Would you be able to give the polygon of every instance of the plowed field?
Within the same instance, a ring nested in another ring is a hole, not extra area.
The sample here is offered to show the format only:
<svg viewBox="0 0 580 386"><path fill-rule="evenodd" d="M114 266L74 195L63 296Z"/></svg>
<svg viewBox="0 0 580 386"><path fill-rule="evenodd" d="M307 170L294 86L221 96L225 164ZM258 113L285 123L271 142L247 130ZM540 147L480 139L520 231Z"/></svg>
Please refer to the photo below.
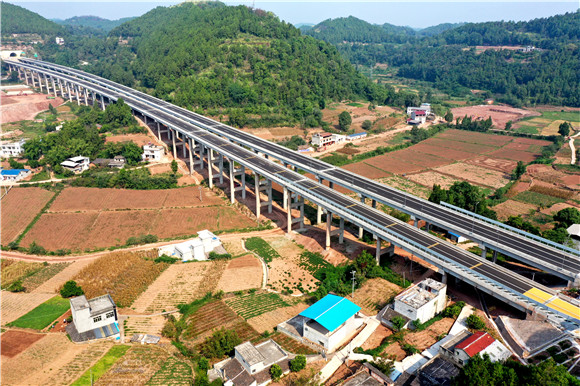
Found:
<svg viewBox="0 0 580 386"><path fill-rule="evenodd" d="M15 239L21 233L53 196L53 192L41 188L32 187L28 188L12 188L7 195L2 198L1 203L2 210L1 213L1 244L6 245Z"/></svg>
<svg viewBox="0 0 580 386"><path fill-rule="evenodd" d="M31 345L37 341L45 337L45 334L31 333L22 331L11 330L6 332L1 335L1 355L11 358L19 354L25 350Z"/></svg>
<svg viewBox="0 0 580 386"><path fill-rule="evenodd" d="M263 277L262 265L258 259L252 254L247 255L231 260L228 264L220 280L217 288L226 292L231 292L251 289L254 288L260 288L262 284L262 275Z"/></svg>

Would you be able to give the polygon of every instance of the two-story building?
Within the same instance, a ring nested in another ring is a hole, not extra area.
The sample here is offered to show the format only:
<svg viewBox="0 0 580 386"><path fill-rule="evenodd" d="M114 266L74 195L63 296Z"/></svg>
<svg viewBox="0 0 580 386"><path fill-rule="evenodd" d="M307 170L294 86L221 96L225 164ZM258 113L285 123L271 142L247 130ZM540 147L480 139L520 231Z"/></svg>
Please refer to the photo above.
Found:
<svg viewBox="0 0 580 386"><path fill-rule="evenodd" d="M407 289L395 297L394 306L394 310L413 321L418 319L422 323L427 321L443 310L446 306L446 284L428 278L413 286Z"/></svg>
<svg viewBox="0 0 580 386"><path fill-rule="evenodd" d="M334 141L333 134L325 132L321 133L317 133L312 136L312 142L311 140L312 145L319 146L317 147L322 147L334 144Z"/></svg>
<svg viewBox="0 0 580 386"><path fill-rule="evenodd" d="M440 346L439 353L443 356L462 366L466 365L472 357L478 354L482 356L487 354L492 362L507 360L513 354L500 342L491 337L487 332L481 331L474 333L464 330L453 338Z"/></svg>
<svg viewBox="0 0 580 386"><path fill-rule="evenodd" d="M18 141L4 141L0 142L0 156L4 158L13 157L17 157L23 154L24 151L23 146L26 142L25 138Z"/></svg>
<svg viewBox="0 0 580 386"><path fill-rule="evenodd" d="M431 114L431 105L428 103L423 103L419 106L421 107L413 107L411 106L407 108L407 115L411 115L413 111L421 110L425 112L427 114Z"/></svg>
<svg viewBox="0 0 580 386"><path fill-rule="evenodd" d="M161 161L161 160L164 155L164 150L163 146L155 145L151 143L150 143L143 146L143 150L142 159L145 161Z"/></svg>
<svg viewBox="0 0 580 386"><path fill-rule="evenodd" d="M84 295L76 297L70 299L70 303L73 321L71 325L67 326L67 331L74 341L83 341L113 337L119 337L118 318L115 303L109 294L88 300Z"/></svg>
<svg viewBox="0 0 580 386"><path fill-rule="evenodd" d="M60 165L64 168L71 171L76 174L81 173L89 169L90 161L88 157L80 156L76 156L78 157L73 157L63 161Z"/></svg>

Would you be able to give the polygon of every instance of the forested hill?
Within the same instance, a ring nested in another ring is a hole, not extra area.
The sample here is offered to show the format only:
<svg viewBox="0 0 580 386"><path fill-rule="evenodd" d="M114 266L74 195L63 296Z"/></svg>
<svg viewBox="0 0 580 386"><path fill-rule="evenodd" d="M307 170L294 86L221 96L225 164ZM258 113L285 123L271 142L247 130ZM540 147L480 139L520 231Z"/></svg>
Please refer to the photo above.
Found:
<svg viewBox="0 0 580 386"><path fill-rule="evenodd" d="M102 18L95 16L78 16L63 20L52 20L55 22L62 25L77 27L87 27L96 29L101 30L108 33L113 29L124 23L133 19L135 17L130 17L114 20L110 20Z"/></svg>
<svg viewBox="0 0 580 386"><path fill-rule="evenodd" d="M1 12L1 31L2 35L15 33L20 34L28 33L29 34L54 35L65 32L65 29L61 26L37 14L19 6L4 2L0 2Z"/></svg>
<svg viewBox="0 0 580 386"><path fill-rule="evenodd" d="M281 21L271 13L242 6L232 7L215 2L207 3L184 3L170 7L159 7L112 30L100 58L88 69L107 78L133 86L140 86L157 96L180 105L227 119L234 125L255 124L266 125L297 124L312 126L321 124L321 109L327 100L364 99L384 103L392 96L389 89L372 83L362 75L329 44L303 35L293 26ZM72 65L76 65L81 58L69 57ZM125 41L118 44L119 36Z"/></svg>

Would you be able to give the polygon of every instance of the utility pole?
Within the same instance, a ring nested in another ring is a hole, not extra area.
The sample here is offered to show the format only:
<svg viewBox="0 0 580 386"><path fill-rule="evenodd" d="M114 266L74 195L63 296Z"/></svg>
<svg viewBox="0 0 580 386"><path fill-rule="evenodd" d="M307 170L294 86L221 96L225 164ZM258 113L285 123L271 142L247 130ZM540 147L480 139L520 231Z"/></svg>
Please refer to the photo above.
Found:
<svg viewBox="0 0 580 386"><path fill-rule="evenodd" d="M354 271L351 271L352 277L352 297L354 300L354 290L356 278L356 270L352 270Z"/></svg>
<svg viewBox="0 0 580 386"><path fill-rule="evenodd" d="M201 186L197 187L199 188L199 196L200 202L204 201L202 199L202 188Z"/></svg>

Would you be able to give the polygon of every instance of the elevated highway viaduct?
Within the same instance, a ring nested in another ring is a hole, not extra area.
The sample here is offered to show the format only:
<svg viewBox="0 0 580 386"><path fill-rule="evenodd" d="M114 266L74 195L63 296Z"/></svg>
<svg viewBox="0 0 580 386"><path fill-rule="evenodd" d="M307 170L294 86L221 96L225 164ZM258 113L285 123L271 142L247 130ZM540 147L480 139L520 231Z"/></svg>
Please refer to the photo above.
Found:
<svg viewBox="0 0 580 386"><path fill-rule="evenodd" d="M157 125L158 136L163 130L170 135L174 153L178 148L189 155L190 168L199 167L206 169L210 186L215 178L224 179L224 163L226 163L230 185L230 200L235 201L235 180L237 176L243 176L238 185L243 185L246 170L253 172L255 180L257 218L260 218L260 208L264 206L271 212L272 198L271 188L273 182L282 186L285 192L286 208L299 209L300 216L293 219L291 210L288 210L288 233L296 223L302 228L304 200L308 200L326 211L326 223L327 243L330 242L332 216L340 217L340 234L344 229L344 221L348 221L374 234L377 239L377 256L380 256L381 240L387 241L438 267L443 272L452 275L520 309L544 314L550 319L574 330L580 326L580 309L572 300L517 274L387 215L381 211L336 191L320 182L313 181L285 166L267 159L267 155L256 149L249 149L234 138L224 138L174 112L166 101L156 105L131 89L114 89L70 74L11 60L10 65L20 70L20 75L31 83L33 78L49 92L61 95L69 100L76 99L78 103L99 103L103 108L106 102L123 98L132 109ZM262 191L267 200L262 202Z"/></svg>

